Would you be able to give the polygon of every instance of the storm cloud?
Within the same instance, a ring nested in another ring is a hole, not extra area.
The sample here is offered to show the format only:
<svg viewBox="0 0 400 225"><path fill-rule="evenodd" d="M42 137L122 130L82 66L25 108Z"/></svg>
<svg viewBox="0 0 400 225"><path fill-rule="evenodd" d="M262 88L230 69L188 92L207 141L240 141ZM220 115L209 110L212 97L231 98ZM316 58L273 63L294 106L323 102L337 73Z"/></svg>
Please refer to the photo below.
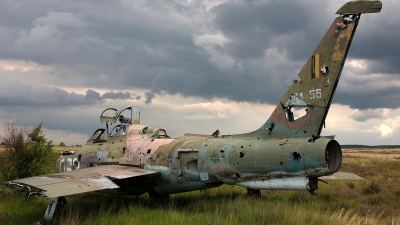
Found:
<svg viewBox="0 0 400 225"><path fill-rule="evenodd" d="M298 73L335 17L334 13L347 0L335 1L269 1L230 1L224 0L208 1L76 1L66 2L50 0L22 1L4 1L0 3L0 112L6 121L15 118L7 116L18 108L18 116L39 121L41 116L32 114L49 108L66 114L63 119L75 119L79 117L75 112L82 110L88 113L86 119L97 114L91 111L87 107L100 111L112 104L143 104L147 106L158 103L157 98L169 96L180 96L184 98L195 98L205 102L224 99L238 103L243 103L276 105ZM359 122L372 118L379 119L379 109L397 110L400 106L400 66L399 62L400 17L396 11L400 6L397 0L385 0L381 14L363 14L355 37L333 102L360 111L348 117ZM53 123L47 128L76 131L83 126L64 128L61 123ZM29 116L23 115L23 110L32 112Z"/></svg>

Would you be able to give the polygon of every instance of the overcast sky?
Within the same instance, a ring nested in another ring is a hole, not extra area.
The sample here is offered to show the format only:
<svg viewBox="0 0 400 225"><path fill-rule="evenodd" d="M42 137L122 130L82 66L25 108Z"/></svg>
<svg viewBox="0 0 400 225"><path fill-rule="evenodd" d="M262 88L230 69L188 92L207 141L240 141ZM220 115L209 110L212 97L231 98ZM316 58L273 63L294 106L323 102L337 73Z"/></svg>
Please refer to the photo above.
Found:
<svg viewBox="0 0 400 225"><path fill-rule="evenodd" d="M105 1L1 0L0 5L0 127L2 131L5 124L15 121L20 125L35 126L42 122L46 137L57 144L62 141L69 145L84 144L91 133L98 127L103 127L99 120L100 113L106 108L113 107L118 109L128 105L141 106L141 124L165 128L170 136L176 137L186 132L210 134L219 129L222 134L242 133L254 130L263 124L293 81L335 17L335 13L347 0L316 1L312 0L295 1L291 0L230 1L220 0L181 0L157 1L135 0ZM400 4L399 0L384 0L381 14L363 14L357 31L322 135L335 135L340 144L366 144L371 145L400 144L400 15L398 11Z"/></svg>

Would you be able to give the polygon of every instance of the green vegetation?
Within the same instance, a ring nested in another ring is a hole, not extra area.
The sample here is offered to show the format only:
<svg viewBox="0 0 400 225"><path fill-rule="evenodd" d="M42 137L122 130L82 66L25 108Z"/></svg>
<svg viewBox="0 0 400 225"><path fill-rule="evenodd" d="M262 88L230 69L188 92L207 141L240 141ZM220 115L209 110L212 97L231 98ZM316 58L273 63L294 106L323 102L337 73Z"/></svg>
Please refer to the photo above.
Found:
<svg viewBox="0 0 400 225"><path fill-rule="evenodd" d="M60 142L59 146L66 146L64 142Z"/></svg>
<svg viewBox="0 0 400 225"><path fill-rule="evenodd" d="M43 215L49 201L43 197L35 196L28 200L25 195L0 189L0 224L32 224L38 220L43 224L138 224L301 224L400 224L400 173L398 169L400 165L400 160L373 157L345 156L342 171L353 172L367 179L362 181L329 181L329 184L320 183L320 189L316 192L318 196L312 196L306 191L263 191L260 198L246 196L246 189L235 186L224 185L218 188L172 195L169 203L165 205L157 204L149 200L147 195L137 197L127 196L116 196L97 193L89 193L66 197L68 201L64 213L49 222L43 221ZM53 166L55 161L47 161ZM59 148L58 152L65 148ZM54 153L55 158L58 153Z"/></svg>
<svg viewBox="0 0 400 225"><path fill-rule="evenodd" d="M39 175L45 173L45 158L52 153L52 148L53 146L52 141L47 141L42 132L42 124L40 124L36 127L28 134L25 128L19 128L14 124L7 126L3 137L5 144L5 153L2 159L1 172L2 180L10 180Z"/></svg>

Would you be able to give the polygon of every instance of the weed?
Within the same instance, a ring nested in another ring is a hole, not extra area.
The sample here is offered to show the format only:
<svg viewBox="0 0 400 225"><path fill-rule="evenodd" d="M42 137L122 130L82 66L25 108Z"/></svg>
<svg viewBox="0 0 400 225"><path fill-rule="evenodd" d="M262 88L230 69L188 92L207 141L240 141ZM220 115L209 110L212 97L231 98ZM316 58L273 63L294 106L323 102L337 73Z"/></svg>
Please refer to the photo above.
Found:
<svg viewBox="0 0 400 225"><path fill-rule="evenodd" d="M0 224L5 224L6 220L7 222L8 215L4 213L0 213Z"/></svg>
<svg viewBox="0 0 400 225"><path fill-rule="evenodd" d="M289 201L293 203L305 203L309 201L310 199L308 195L309 195L309 193L301 192L296 192L298 193L293 193L295 194L289 197Z"/></svg>
<svg viewBox="0 0 400 225"><path fill-rule="evenodd" d="M367 205L361 205L359 208L360 213L364 215L365 215L372 211L372 207Z"/></svg>
<svg viewBox="0 0 400 225"><path fill-rule="evenodd" d="M357 191L353 189L346 189L339 187L338 187L334 189L329 193L336 195L338 194L342 195L346 195L350 197L355 197L360 196L360 193Z"/></svg>
<svg viewBox="0 0 400 225"><path fill-rule="evenodd" d="M375 194L380 192L381 190L381 189L380 185L374 182L372 182L372 183L363 189L363 193L366 194Z"/></svg>
<svg viewBox="0 0 400 225"><path fill-rule="evenodd" d="M354 187L355 187L353 182L349 181L351 182L348 182L346 183L349 188L354 189Z"/></svg>

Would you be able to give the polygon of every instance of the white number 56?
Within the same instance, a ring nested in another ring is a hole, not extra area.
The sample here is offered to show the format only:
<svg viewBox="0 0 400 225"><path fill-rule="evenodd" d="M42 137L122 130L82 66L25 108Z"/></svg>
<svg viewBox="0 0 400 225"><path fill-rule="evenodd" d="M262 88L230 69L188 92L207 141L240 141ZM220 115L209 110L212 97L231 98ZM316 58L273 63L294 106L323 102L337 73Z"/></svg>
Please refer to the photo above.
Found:
<svg viewBox="0 0 400 225"><path fill-rule="evenodd" d="M311 90L309 91L310 99L321 98L322 96L321 89L317 89L315 90Z"/></svg>

